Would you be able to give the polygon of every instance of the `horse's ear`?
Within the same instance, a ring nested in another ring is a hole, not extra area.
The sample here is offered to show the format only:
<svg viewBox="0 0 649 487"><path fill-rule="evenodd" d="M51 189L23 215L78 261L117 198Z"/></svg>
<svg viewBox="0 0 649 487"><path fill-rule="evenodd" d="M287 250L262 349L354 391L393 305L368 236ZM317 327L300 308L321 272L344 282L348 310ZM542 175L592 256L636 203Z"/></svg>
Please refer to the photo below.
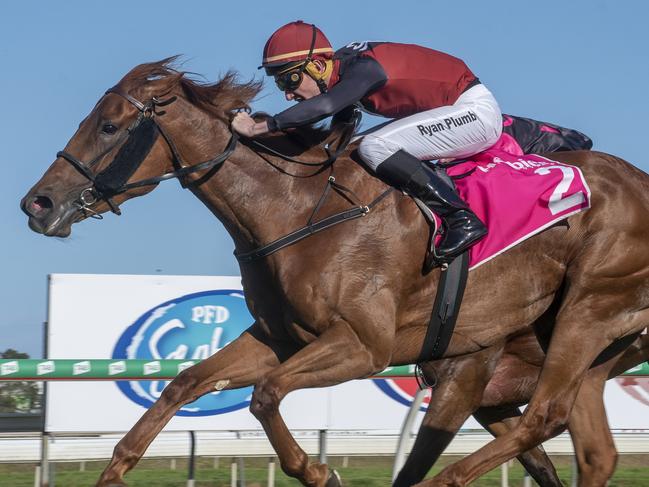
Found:
<svg viewBox="0 0 649 487"><path fill-rule="evenodd" d="M164 76L156 77L152 77L146 80L148 81L143 86L144 92L142 98L148 100L155 97L161 99L166 97L180 82L183 76L183 72L175 72Z"/></svg>

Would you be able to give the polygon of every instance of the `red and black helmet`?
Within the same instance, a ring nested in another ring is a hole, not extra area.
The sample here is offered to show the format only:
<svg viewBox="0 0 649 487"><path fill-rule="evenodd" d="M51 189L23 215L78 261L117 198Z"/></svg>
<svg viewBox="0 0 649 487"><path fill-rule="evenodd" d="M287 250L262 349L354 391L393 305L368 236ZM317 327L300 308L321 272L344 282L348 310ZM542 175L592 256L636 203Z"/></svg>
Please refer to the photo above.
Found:
<svg viewBox="0 0 649 487"><path fill-rule="evenodd" d="M328 39L315 25L298 20L287 24L276 30L270 37L264 47L262 64L259 68L266 68L266 73L270 75L279 68L293 63L298 64L305 61L309 61L316 57L328 59L333 57L334 51Z"/></svg>

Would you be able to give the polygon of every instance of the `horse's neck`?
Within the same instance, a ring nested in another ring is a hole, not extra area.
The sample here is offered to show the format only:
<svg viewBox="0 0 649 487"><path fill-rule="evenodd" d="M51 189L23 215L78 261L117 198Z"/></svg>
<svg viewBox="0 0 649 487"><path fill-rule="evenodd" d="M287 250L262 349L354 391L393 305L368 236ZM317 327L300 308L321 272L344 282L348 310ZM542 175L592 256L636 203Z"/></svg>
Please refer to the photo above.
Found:
<svg viewBox="0 0 649 487"><path fill-rule="evenodd" d="M217 172L201 185L191 187L194 194L219 218L233 238L238 250L246 251L273 240L305 224L326 184L328 173L305 179L291 177L282 173L264 160L270 160L273 164L286 170L305 173L305 169L290 167L279 158L266 155L262 158L243 144L238 144L235 151ZM211 158L223 151L231 134L222 122L214 121L203 126L202 135L195 131L188 137L183 137L181 152L186 163L198 163Z"/></svg>

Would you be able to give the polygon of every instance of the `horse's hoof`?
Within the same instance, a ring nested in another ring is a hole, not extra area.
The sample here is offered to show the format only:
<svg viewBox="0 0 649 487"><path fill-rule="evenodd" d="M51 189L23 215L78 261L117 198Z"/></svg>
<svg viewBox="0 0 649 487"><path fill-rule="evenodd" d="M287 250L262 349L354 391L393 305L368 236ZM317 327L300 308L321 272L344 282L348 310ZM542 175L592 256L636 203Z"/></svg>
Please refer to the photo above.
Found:
<svg viewBox="0 0 649 487"><path fill-rule="evenodd" d="M336 470L330 470L330 474L325 485L325 487L342 487L342 482L340 476Z"/></svg>

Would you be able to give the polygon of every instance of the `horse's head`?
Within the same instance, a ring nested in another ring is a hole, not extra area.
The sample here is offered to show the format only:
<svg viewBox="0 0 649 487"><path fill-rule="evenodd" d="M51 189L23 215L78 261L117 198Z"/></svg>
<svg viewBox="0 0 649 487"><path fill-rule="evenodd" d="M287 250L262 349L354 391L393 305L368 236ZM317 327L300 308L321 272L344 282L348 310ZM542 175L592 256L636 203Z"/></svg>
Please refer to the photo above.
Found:
<svg viewBox="0 0 649 487"><path fill-rule="evenodd" d="M101 218L102 213L110 210L119 214L119 205L128 199L148 193L163 179L178 177L185 183L192 178L181 158L172 135L214 129L203 121L209 116L212 124L218 123L223 133L227 133L227 123L232 109L246 105L260 88L256 83L238 85L234 83L234 76L231 72L215 84L199 84L185 77L183 73L171 68L170 63L176 58L170 58L156 63L144 64L133 69L101 98L47 171L22 200L21 207L29 217L29 225L32 230L50 236L66 237L71 234L71 225L88 217ZM233 150L233 142L227 149Z"/></svg>

